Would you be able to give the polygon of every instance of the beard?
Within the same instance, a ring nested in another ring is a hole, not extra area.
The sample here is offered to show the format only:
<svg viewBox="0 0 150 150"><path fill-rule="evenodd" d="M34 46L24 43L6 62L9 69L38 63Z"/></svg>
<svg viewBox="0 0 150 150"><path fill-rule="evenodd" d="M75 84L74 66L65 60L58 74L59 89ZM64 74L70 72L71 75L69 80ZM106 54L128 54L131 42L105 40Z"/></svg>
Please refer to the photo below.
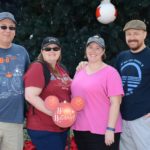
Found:
<svg viewBox="0 0 150 150"><path fill-rule="evenodd" d="M138 41L139 40L130 40L126 42L128 43L127 44L130 49L134 51L138 51L139 50L143 47L143 43ZM132 43L133 42L135 43Z"/></svg>

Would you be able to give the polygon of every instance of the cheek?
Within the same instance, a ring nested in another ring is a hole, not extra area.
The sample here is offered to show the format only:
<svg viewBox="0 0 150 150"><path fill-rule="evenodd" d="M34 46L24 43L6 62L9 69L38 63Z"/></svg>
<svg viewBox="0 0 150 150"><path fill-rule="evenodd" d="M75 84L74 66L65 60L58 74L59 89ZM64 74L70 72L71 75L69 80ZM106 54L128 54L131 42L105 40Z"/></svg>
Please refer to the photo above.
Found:
<svg viewBox="0 0 150 150"><path fill-rule="evenodd" d="M49 56L46 52L42 51L41 50L42 55L44 59L44 60L48 60Z"/></svg>
<svg viewBox="0 0 150 150"><path fill-rule="evenodd" d="M15 32L11 34L11 37L14 38L16 34Z"/></svg>
<svg viewBox="0 0 150 150"><path fill-rule="evenodd" d="M61 52L59 52L58 51L57 56L60 56L61 54Z"/></svg>
<svg viewBox="0 0 150 150"><path fill-rule="evenodd" d="M102 57L104 55L105 51L101 51L100 54Z"/></svg>

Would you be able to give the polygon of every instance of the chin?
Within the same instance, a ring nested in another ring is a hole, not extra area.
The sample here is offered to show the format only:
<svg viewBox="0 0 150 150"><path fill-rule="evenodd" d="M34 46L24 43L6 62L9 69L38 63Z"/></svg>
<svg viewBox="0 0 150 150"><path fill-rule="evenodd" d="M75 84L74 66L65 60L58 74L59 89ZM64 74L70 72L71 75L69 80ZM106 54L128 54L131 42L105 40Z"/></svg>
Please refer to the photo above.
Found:
<svg viewBox="0 0 150 150"><path fill-rule="evenodd" d="M141 46L137 46L135 47L131 47L129 48L135 51L141 49Z"/></svg>
<svg viewBox="0 0 150 150"><path fill-rule="evenodd" d="M133 47L129 47L130 49L134 51L138 50L138 48Z"/></svg>
<svg viewBox="0 0 150 150"><path fill-rule="evenodd" d="M136 44L128 44L128 47L134 51L136 51L142 48L143 46L143 44L142 43L138 43Z"/></svg>

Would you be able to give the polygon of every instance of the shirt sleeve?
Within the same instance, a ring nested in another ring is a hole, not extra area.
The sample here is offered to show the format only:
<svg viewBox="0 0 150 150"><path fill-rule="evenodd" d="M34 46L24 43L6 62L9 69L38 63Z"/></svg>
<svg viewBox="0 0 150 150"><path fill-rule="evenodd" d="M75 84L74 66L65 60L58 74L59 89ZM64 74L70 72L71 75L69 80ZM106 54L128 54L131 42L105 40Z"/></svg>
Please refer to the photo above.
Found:
<svg viewBox="0 0 150 150"><path fill-rule="evenodd" d="M31 87L31 86L35 87L44 88L45 82L44 77L42 64L41 64L37 62L32 64L31 64L29 68L24 76L24 83L25 87Z"/></svg>
<svg viewBox="0 0 150 150"><path fill-rule="evenodd" d="M116 69L112 68L114 69L110 69L112 70L108 73L107 84L107 90L109 98L111 96L123 95L121 96L125 95L124 94L122 82L121 78L119 74Z"/></svg>

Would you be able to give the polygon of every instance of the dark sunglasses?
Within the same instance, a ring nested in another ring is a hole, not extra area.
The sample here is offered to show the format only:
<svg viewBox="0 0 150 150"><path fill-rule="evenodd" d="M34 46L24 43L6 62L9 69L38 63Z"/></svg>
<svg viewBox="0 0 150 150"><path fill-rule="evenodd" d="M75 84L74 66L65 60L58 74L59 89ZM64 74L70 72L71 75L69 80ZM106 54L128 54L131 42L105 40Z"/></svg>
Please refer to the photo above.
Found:
<svg viewBox="0 0 150 150"><path fill-rule="evenodd" d="M9 26L10 27L4 25L0 26L0 27L2 30L6 30L8 27L8 29L13 31L17 29L15 28L17 27Z"/></svg>
<svg viewBox="0 0 150 150"><path fill-rule="evenodd" d="M61 49L59 47L55 47L51 48L49 47L44 48L42 49L46 51L51 51L51 50L55 51L59 51Z"/></svg>

